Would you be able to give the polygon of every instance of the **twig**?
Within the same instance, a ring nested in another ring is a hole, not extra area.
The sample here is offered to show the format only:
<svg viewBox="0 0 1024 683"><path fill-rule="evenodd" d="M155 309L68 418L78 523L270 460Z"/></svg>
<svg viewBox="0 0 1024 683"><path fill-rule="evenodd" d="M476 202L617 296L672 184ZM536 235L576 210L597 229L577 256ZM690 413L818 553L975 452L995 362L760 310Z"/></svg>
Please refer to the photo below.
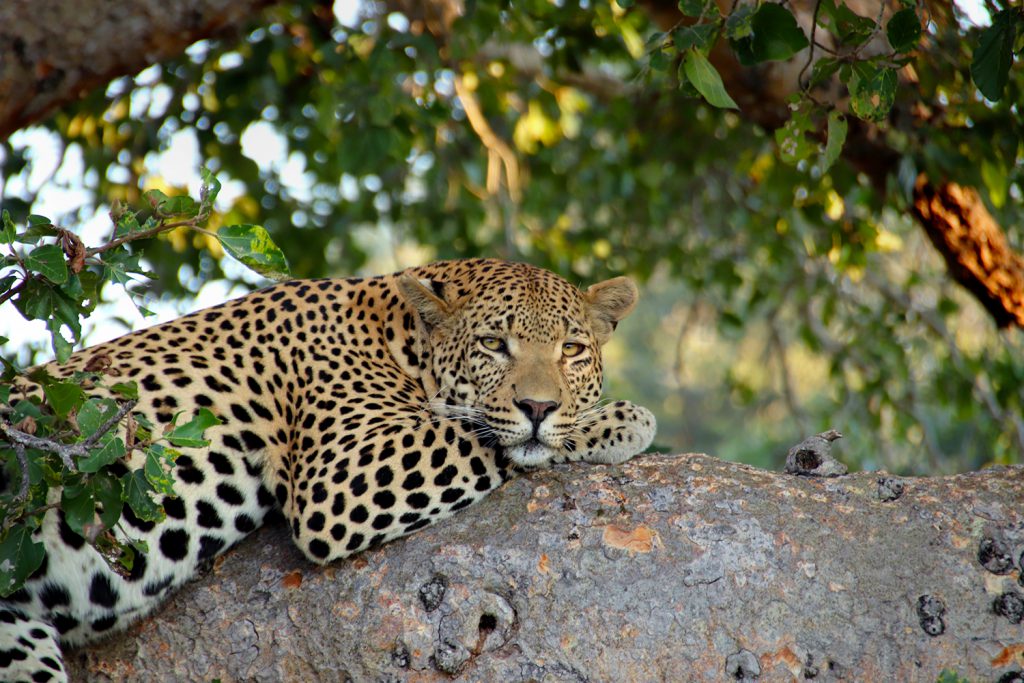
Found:
<svg viewBox="0 0 1024 683"><path fill-rule="evenodd" d="M786 349L777 322L777 315L771 315L769 322L769 332L771 345L775 347L775 355L778 361L783 396L789 410L802 434L808 432L806 415L799 405L793 386L786 354Z"/></svg>
<svg viewBox="0 0 1024 683"><path fill-rule="evenodd" d="M130 233L98 247L88 248L85 253L87 258L103 253L128 242L140 239L144 239L158 235L162 232L182 227L188 227L195 228L196 219L191 219L184 221L179 221L174 223L162 224L148 230L132 233Z"/></svg>
<svg viewBox="0 0 1024 683"><path fill-rule="evenodd" d="M518 203L520 196L519 165L514 153L507 143L494 132L487 121L476 99L465 85L460 74L453 79L456 92L471 126L488 151L488 168L487 189L490 194L497 195L500 185L500 175L498 171L498 159L504 167L507 191L512 201Z"/></svg>
<svg viewBox="0 0 1024 683"><path fill-rule="evenodd" d="M59 501L41 506L32 510L24 512L16 516L3 519L3 524L0 528L0 533L4 533L11 528L17 523L24 519L43 514L60 506Z"/></svg>
<svg viewBox="0 0 1024 683"><path fill-rule="evenodd" d="M819 11L823 0L816 0L812 18L812 26L808 59L798 76L797 85L802 89L806 88L802 85L804 75L813 62L815 47L817 43L816 38L816 33ZM809 88L809 83L807 87Z"/></svg>
<svg viewBox="0 0 1024 683"><path fill-rule="evenodd" d="M78 471L72 457L84 457L100 438L113 428L136 404L136 400L130 400L121 404L115 414L104 422L94 433L81 442L74 444L65 444L57 442L51 439L38 437L16 429L6 424L0 423L0 432L11 441L14 445L46 451L58 455L70 472ZM27 476L27 461L25 471Z"/></svg>
<svg viewBox="0 0 1024 683"><path fill-rule="evenodd" d="M25 280L21 280L20 282L10 289L0 295L0 305L1 305L18 293L24 288Z"/></svg>

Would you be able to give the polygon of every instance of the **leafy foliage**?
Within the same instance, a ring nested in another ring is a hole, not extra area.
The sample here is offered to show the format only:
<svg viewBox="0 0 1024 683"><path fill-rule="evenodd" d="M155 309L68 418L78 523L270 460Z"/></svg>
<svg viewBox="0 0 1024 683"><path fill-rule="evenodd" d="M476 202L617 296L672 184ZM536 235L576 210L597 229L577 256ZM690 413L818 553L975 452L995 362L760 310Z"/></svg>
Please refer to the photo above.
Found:
<svg viewBox="0 0 1024 683"><path fill-rule="evenodd" d="M526 259L582 282L627 272L647 281L644 303L619 333L629 351L610 363L615 390L658 408L663 443L771 464L801 437L835 426L845 433L840 455L866 466L909 472L944 471L1019 460L1024 448L1024 355L1019 331L997 332L974 302L949 283L943 264L907 216L910 191L919 172L979 188L1013 244L1020 245L1022 101L1024 76L1006 50L1007 35L1019 36L1020 9L997 4L990 28L974 28L951 8L902 4L879 16L835 0L796 5L683 1L684 21L658 27L644 7L622 2L576 5L529 0L519 3L472 3L449 25L393 3L375 4L353 25L340 25L322 3L286 2L271 10L239 42L199 43L180 59L148 70L143 79L122 78L47 123L68 149L82 154L97 202L137 202L161 181L147 173L146 153L189 136L218 176L243 188L217 222L236 225L260 224L287 255L296 276L347 274L436 258L494 255ZM194 295L201 281L235 276L198 236L135 262L114 262L110 275L127 281L133 268L160 275L153 291L178 298ZM270 131L285 149L281 164L258 163L245 141L256 131ZM3 197L13 219L25 224L33 210L31 194ZM3 173L11 177L30 165L25 152L7 142ZM740 92L721 64L723 52L743 71L751 92ZM875 158L875 148L850 149L866 128L893 158ZM851 160L859 156L894 169L872 178ZM777 122L759 128L740 117L760 107ZM46 317L59 303L50 293L37 312ZM201 278L178 278L182 264ZM784 86L793 97L771 97Z"/></svg>
<svg viewBox="0 0 1024 683"><path fill-rule="evenodd" d="M145 544L133 538L119 522L126 504L138 520L159 521L165 516L159 501L163 495L174 495L173 467L181 448L205 447L204 432L221 421L205 407L183 425L178 414L162 432L131 410L139 396L134 381L122 382L106 372L112 359L98 355L66 379L53 376L46 366L20 372L11 361L5 360L0 393L0 598L15 593L44 560L44 547L33 538L47 510L59 505L70 528L96 547L116 571L130 572L136 552L146 552ZM228 226L210 234L202 226L210 217L220 184L206 172L199 200L152 191L146 194L150 214L140 223L139 214L118 207L113 211L114 233L106 244L88 249L74 233L41 216L31 216L22 230L4 210L2 239L7 252L0 276L0 302L13 304L27 319L45 321L58 362L65 362L81 336L81 320L95 308L98 284L106 280L135 286L134 276L145 276L137 243L180 228L212 235L243 263L259 264L261 271L288 272L279 248L254 226ZM72 340L64 338L63 328L71 332ZM29 381L42 390L33 392ZM52 500L59 491L59 503Z"/></svg>

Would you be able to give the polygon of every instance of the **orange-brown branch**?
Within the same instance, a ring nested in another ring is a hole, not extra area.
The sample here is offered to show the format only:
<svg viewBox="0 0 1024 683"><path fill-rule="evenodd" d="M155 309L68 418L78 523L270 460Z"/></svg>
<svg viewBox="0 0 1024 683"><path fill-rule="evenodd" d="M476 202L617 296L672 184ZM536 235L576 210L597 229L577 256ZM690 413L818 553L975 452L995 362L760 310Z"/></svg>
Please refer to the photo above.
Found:
<svg viewBox="0 0 1024 683"><path fill-rule="evenodd" d="M934 245L944 258L952 277L971 292L986 308L1000 327L1012 325L1024 326L1024 259L1010 247L1002 231L985 206L976 190L949 182L934 186L923 173L916 181L913 200L913 213Z"/></svg>

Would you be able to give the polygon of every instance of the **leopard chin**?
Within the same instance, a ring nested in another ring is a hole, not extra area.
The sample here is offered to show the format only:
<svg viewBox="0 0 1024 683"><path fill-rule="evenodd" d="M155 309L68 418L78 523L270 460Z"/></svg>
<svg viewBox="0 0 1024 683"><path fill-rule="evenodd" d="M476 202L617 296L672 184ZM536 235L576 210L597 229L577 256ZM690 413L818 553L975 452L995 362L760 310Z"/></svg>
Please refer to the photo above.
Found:
<svg viewBox="0 0 1024 683"><path fill-rule="evenodd" d="M557 455L557 451L535 438L532 438L517 445L506 447L506 456L515 466L525 468L542 466L552 461Z"/></svg>

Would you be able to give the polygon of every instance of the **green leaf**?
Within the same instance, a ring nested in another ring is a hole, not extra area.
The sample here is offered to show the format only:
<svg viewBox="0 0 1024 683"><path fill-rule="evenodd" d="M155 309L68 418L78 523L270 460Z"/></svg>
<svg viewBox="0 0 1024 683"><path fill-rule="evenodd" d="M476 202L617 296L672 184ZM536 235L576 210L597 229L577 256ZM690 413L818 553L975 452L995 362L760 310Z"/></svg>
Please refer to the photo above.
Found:
<svg viewBox="0 0 1024 683"><path fill-rule="evenodd" d="M139 395L137 383L133 380L121 383L116 383L109 387L111 391L116 393L128 399L137 400L139 399Z"/></svg>
<svg viewBox="0 0 1024 683"><path fill-rule="evenodd" d="M177 216L192 217L198 214L200 206L195 200L186 195L178 195L173 197L168 198L161 203L159 208L163 213Z"/></svg>
<svg viewBox="0 0 1024 683"><path fill-rule="evenodd" d="M811 141L808 135L814 128L809 112L804 109L795 109L784 126L775 131L775 137L779 150L779 157L787 164L795 165L801 161L808 160L817 148Z"/></svg>
<svg viewBox="0 0 1024 683"><path fill-rule="evenodd" d="M45 556L44 546L40 543L36 543L31 537L31 530L26 526L20 525L11 529L0 542L0 597L7 597L21 587L30 574L40 566Z"/></svg>
<svg viewBox="0 0 1024 683"><path fill-rule="evenodd" d="M213 173L207 167L201 167L200 172L202 183L200 194L204 205L212 207L222 187L221 183Z"/></svg>
<svg viewBox="0 0 1024 683"><path fill-rule="evenodd" d="M908 52L916 47L921 35L921 25L919 17L914 9L904 9L895 13L888 22L886 29L888 41L893 49L898 52Z"/></svg>
<svg viewBox="0 0 1024 683"><path fill-rule="evenodd" d="M1010 66L1012 62L1013 48L1016 37L1016 9L1006 9L995 14L991 26L984 30L980 38L978 46L975 50L971 67L971 74L975 84L984 96L991 101L998 101L1002 96L1007 83Z"/></svg>
<svg viewBox="0 0 1024 683"><path fill-rule="evenodd" d="M738 40L750 36L753 31L752 24L752 20L755 10L754 6L750 4L745 4L738 7L728 15L725 25L725 34L728 39L733 40Z"/></svg>
<svg viewBox="0 0 1024 683"><path fill-rule="evenodd" d="M702 23L690 27L686 27L679 29L673 33L673 43L676 49L681 53L692 47L696 47L702 50L709 50L717 36L717 25L713 23Z"/></svg>
<svg viewBox="0 0 1024 683"><path fill-rule="evenodd" d="M72 354L73 348L73 344L67 341L60 332L61 323L56 320L52 319L47 322L47 328L51 336L51 343L56 359L60 363L66 363Z"/></svg>
<svg viewBox="0 0 1024 683"><path fill-rule="evenodd" d="M683 66L686 77L707 101L714 106L721 108L738 108L735 102L729 95L725 89L721 77L707 58L698 49L690 49L686 55Z"/></svg>
<svg viewBox="0 0 1024 683"><path fill-rule="evenodd" d="M1010 175L1009 170L999 158L982 158L981 167L981 173L982 179L988 191L990 199L995 208L1000 209L1005 205L1010 185Z"/></svg>
<svg viewBox="0 0 1024 683"><path fill-rule="evenodd" d="M43 389L50 406L60 419L66 418L69 413L80 405L84 398L84 394L78 385L68 382L59 382L45 385Z"/></svg>
<svg viewBox="0 0 1024 683"><path fill-rule="evenodd" d="M848 123L842 113L838 111L832 111L828 117L827 136L827 140L825 150L822 159L822 172L827 171L835 162L838 158L841 152L847 136L848 128Z"/></svg>
<svg viewBox="0 0 1024 683"><path fill-rule="evenodd" d="M822 58L815 61L813 66L809 84L812 87L818 86L830 78L839 70L841 63L839 60L832 58Z"/></svg>
<svg viewBox="0 0 1024 683"><path fill-rule="evenodd" d="M200 408L195 417L189 422L183 425L177 426L163 435L172 445L180 447L204 447L209 445L209 441L202 438L206 429L223 423L207 408Z"/></svg>
<svg viewBox="0 0 1024 683"><path fill-rule="evenodd" d="M879 69L872 74L869 65L862 62L855 66L855 76L850 84L851 94L851 104L854 114L863 119L871 121L876 121L886 118L894 103L897 80L895 69L885 68Z"/></svg>
<svg viewBox="0 0 1024 683"><path fill-rule="evenodd" d="M27 244L33 244L45 237L54 237L60 233L55 227L51 225L49 219L42 219L42 222L32 222L33 217L38 219L42 217L34 216L29 216L29 222L30 224L28 228L17 236L15 241Z"/></svg>
<svg viewBox="0 0 1024 683"><path fill-rule="evenodd" d="M114 528L120 518L122 512L124 501L122 497L123 493L123 486L121 480L107 472L100 472L90 478L90 485L94 499L98 503L100 520L107 529Z"/></svg>
<svg viewBox="0 0 1024 683"><path fill-rule="evenodd" d="M91 536L85 531L85 526L94 524L96 519L95 504L91 487L84 487L80 485L74 486L65 486L62 492L61 508L64 512L68 526L75 532L84 537Z"/></svg>
<svg viewBox="0 0 1024 683"><path fill-rule="evenodd" d="M146 478L143 470L139 469L124 475L121 479L123 490L123 500L127 503L138 518L147 521L160 522L164 517L164 512L161 506L156 503L151 495L154 491L151 485Z"/></svg>
<svg viewBox="0 0 1024 683"><path fill-rule="evenodd" d="M114 400L109 398L99 399L93 398L86 401L79 410L77 420L82 437L87 437L93 434L110 418L117 412L117 406Z"/></svg>
<svg viewBox="0 0 1024 683"><path fill-rule="evenodd" d="M864 43L873 35L877 25L874 20L859 15L847 6L843 0L836 3L831 0L823 0L822 5L823 18L829 18L832 23L831 30L841 44L852 46L858 46Z"/></svg>
<svg viewBox="0 0 1024 683"><path fill-rule="evenodd" d="M126 212L117 220L115 232L115 236L119 237L143 230L138 222L136 215L131 211Z"/></svg>
<svg viewBox="0 0 1024 683"><path fill-rule="evenodd" d="M116 436L112 431L99 439L96 448L90 450L89 454L78 461L77 466L79 471L87 473L97 472L110 465L126 455L126 450L123 440Z"/></svg>
<svg viewBox="0 0 1024 683"><path fill-rule="evenodd" d="M713 18L719 15L717 5L707 0L678 0L678 7L683 16L696 17L704 16Z"/></svg>
<svg viewBox="0 0 1024 683"><path fill-rule="evenodd" d="M41 275L56 284L62 284L67 281L68 273L63 251L58 245L43 245L34 249L26 255L24 260L26 268Z"/></svg>
<svg viewBox="0 0 1024 683"><path fill-rule="evenodd" d="M170 495L174 494L173 488L174 480L169 473L169 469L177 458L178 452L171 449L166 449L160 444L154 444L146 449L146 461L144 467L145 476L155 490L159 493Z"/></svg>
<svg viewBox="0 0 1024 683"><path fill-rule="evenodd" d="M765 3L760 6L751 19L751 33L748 37L730 41L742 65L749 66L766 61L787 60L799 51L808 47L809 41L789 10L779 4Z"/></svg>
<svg viewBox="0 0 1024 683"><path fill-rule="evenodd" d="M0 222L3 222L0 226L0 241L6 244L10 244L14 242L17 232L16 227L10 216L9 211L3 210L0 214Z"/></svg>
<svg viewBox="0 0 1024 683"><path fill-rule="evenodd" d="M224 227L217 231L216 237L227 252L254 271L268 278L279 280L288 278L289 268L284 254L271 239L266 230L262 226L242 224Z"/></svg>

